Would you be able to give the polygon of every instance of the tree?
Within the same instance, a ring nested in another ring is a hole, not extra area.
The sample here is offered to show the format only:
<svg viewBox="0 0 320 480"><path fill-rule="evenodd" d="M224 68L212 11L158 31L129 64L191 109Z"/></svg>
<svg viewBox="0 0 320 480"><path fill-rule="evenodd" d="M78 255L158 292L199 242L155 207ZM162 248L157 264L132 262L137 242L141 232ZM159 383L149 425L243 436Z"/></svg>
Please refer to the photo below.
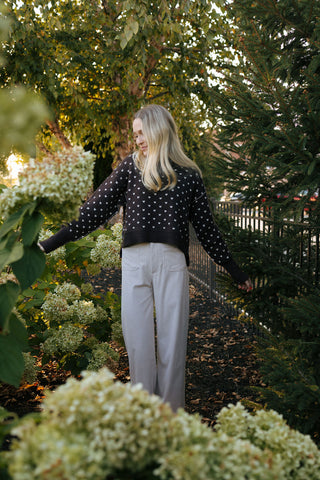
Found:
<svg viewBox="0 0 320 480"><path fill-rule="evenodd" d="M315 1L267 0L234 0L227 3L228 14L233 26L232 37L227 30L226 40L238 59L237 63L226 62L221 68L221 83L212 93L212 103L219 112L221 120L215 146L215 174L227 184L229 191L243 192L249 205L261 208L270 219L270 233L234 230L229 224L225 230L231 246L236 250L256 282L256 288L252 295L245 297L234 291L230 295L260 324L265 325L264 335L260 340L259 353L262 359L261 370L267 387L261 392L268 404L285 415L292 425L318 438L319 422L320 384L318 361L320 352L319 317L319 280L316 274L316 267L319 261L319 250L312 237L319 234L320 205L319 199L311 205L310 196L319 190L320 182L320 3ZM302 190L307 192L299 201L293 200ZM314 269L304 260L314 258ZM308 228L308 236L305 242L299 242Z"/></svg>
<svg viewBox="0 0 320 480"><path fill-rule="evenodd" d="M9 41L6 47L7 65L0 78L2 84L20 83L27 84L43 94L54 114L54 120L47 123L50 131L64 144L74 140L94 144L96 153L101 149L101 156L113 153L116 162L130 151L129 133L133 114L143 103L160 102L169 107L180 125L189 123L189 130L197 131L207 117L205 103L198 101L206 97L209 86L208 72L214 68L215 63L211 52L220 44L219 36L223 28L224 20L210 2L202 1L171 2L165 1L151 1L137 2L130 0L124 2L95 0L90 2L62 0L50 2L26 0L23 4L14 0L6 0L14 23Z"/></svg>
<svg viewBox="0 0 320 480"><path fill-rule="evenodd" d="M221 128L218 135L220 149L224 148L226 155L219 154L220 175L227 178L231 191L244 191L248 200L257 204L258 198L273 199L275 193L281 193L291 209L293 197L303 191L313 194L320 186L320 86L320 38L318 26L320 9L319 3L314 0L307 2L303 1L275 0L261 1L235 0L228 3L227 9L233 25L232 33L229 37L229 46L235 50L239 63L221 68L221 86L213 92L215 106L221 113ZM299 202L300 211L305 202ZM282 213L286 214L287 210L283 208Z"/></svg>

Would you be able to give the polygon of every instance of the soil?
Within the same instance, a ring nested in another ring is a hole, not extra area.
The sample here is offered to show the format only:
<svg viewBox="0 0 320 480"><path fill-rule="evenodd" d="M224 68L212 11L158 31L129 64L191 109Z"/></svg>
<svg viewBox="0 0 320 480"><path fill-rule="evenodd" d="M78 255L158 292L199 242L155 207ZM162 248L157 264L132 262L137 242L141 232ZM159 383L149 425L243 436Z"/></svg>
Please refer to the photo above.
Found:
<svg viewBox="0 0 320 480"><path fill-rule="evenodd" d="M258 372L258 363L255 353L256 339L248 327L230 316L224 307L219 306L207 296L206 292L192 280L190 286L190 319L186 371L186 411L190 413L199 413L206 424L214 426L216 416L222 407L242 401L248 406L258 402L258 392L254 387L262 387L262 382ZM59 385L65 382L70 374L58 368L56 364L52 362L39 372L37 382L31 385L24 385L17 389L11 386L1 384L0 389L0 405L20 416L30 412L41 410L41 402L45 395L46 389L54 390ZM121 294L120 277L122 273L118 270L106 270L103 274L95 278L95 285L97 290L104 291L112 289L117 294ZM124 348L113 345L120 354L119 363L114 371L116 379L125 382L130 381L127 355Z"/></svg>

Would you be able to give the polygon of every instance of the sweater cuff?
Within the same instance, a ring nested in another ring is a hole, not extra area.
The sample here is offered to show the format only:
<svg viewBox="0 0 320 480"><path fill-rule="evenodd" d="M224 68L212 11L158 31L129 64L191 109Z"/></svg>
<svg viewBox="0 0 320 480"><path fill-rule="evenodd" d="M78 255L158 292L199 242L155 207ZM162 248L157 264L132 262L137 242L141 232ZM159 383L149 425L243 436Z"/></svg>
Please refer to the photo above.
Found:
<svg viewBox="0 0 320 480"><path fill-rule="evenodd" d="M249 277L246 273L242 271L235 261L232 258L222 265L228 272L234 280L235 281L240 284L245 283L249 278Z"/></svg>
<svg viewBox="0 0 320 480"><path fill-rule="evenodd" d="M55 234L47 239L43 241L39 242L39 246L42 247L45 253L49 253L54 250L62 246L66 243L70 241L72 241L72 235L71 235L68 227L64 227Z"/></svg>

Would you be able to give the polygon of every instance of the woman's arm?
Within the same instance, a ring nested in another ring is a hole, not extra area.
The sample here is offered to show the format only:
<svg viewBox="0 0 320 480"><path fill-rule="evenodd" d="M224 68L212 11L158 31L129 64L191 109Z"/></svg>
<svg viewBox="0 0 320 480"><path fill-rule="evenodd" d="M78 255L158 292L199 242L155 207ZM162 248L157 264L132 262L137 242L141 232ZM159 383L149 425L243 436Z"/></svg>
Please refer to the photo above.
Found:
<svg viewBox="0 0 320 480"><path fill-rule="evenodd" d="M90 198L90 199L81 206L79 212L79 218L71 222L67 225L63 227L53 236L39 243L39 246L47 253L52 251L68 242L76 240L83 237L108 221L118 210L120 205L123 204L124 195L127 189L128 175L131 162L131 157L127 157L98 188Z"/></svg>
<svg viewBox="0 0 320 480"><path fill-rule="evenodd" d="M240 284L240 287L247 291L253 288L247 273L243 272L233 258L213 218L213 217L202 180L199 177L199 181L195 190L195 196L190 213L190 219L198 239L203 247L211 258L219 265L223 266L237 283Z"/></svg>

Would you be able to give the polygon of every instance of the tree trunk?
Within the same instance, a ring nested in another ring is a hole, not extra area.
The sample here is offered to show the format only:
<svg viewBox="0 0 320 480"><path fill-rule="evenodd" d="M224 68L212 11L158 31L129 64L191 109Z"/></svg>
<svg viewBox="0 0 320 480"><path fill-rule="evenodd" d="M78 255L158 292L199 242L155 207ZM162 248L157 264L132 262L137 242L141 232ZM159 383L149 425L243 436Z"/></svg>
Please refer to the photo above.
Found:
<svg viewBox="0 0 320 480"><path fill-rule="evenodd" d="M64 134L61 129L58 123L58 119L54 121L47 121L47 124L50 130L55 136L58 140L61 146L68 149L68 148L72 148L72 145L68 139Z"/></svg>

